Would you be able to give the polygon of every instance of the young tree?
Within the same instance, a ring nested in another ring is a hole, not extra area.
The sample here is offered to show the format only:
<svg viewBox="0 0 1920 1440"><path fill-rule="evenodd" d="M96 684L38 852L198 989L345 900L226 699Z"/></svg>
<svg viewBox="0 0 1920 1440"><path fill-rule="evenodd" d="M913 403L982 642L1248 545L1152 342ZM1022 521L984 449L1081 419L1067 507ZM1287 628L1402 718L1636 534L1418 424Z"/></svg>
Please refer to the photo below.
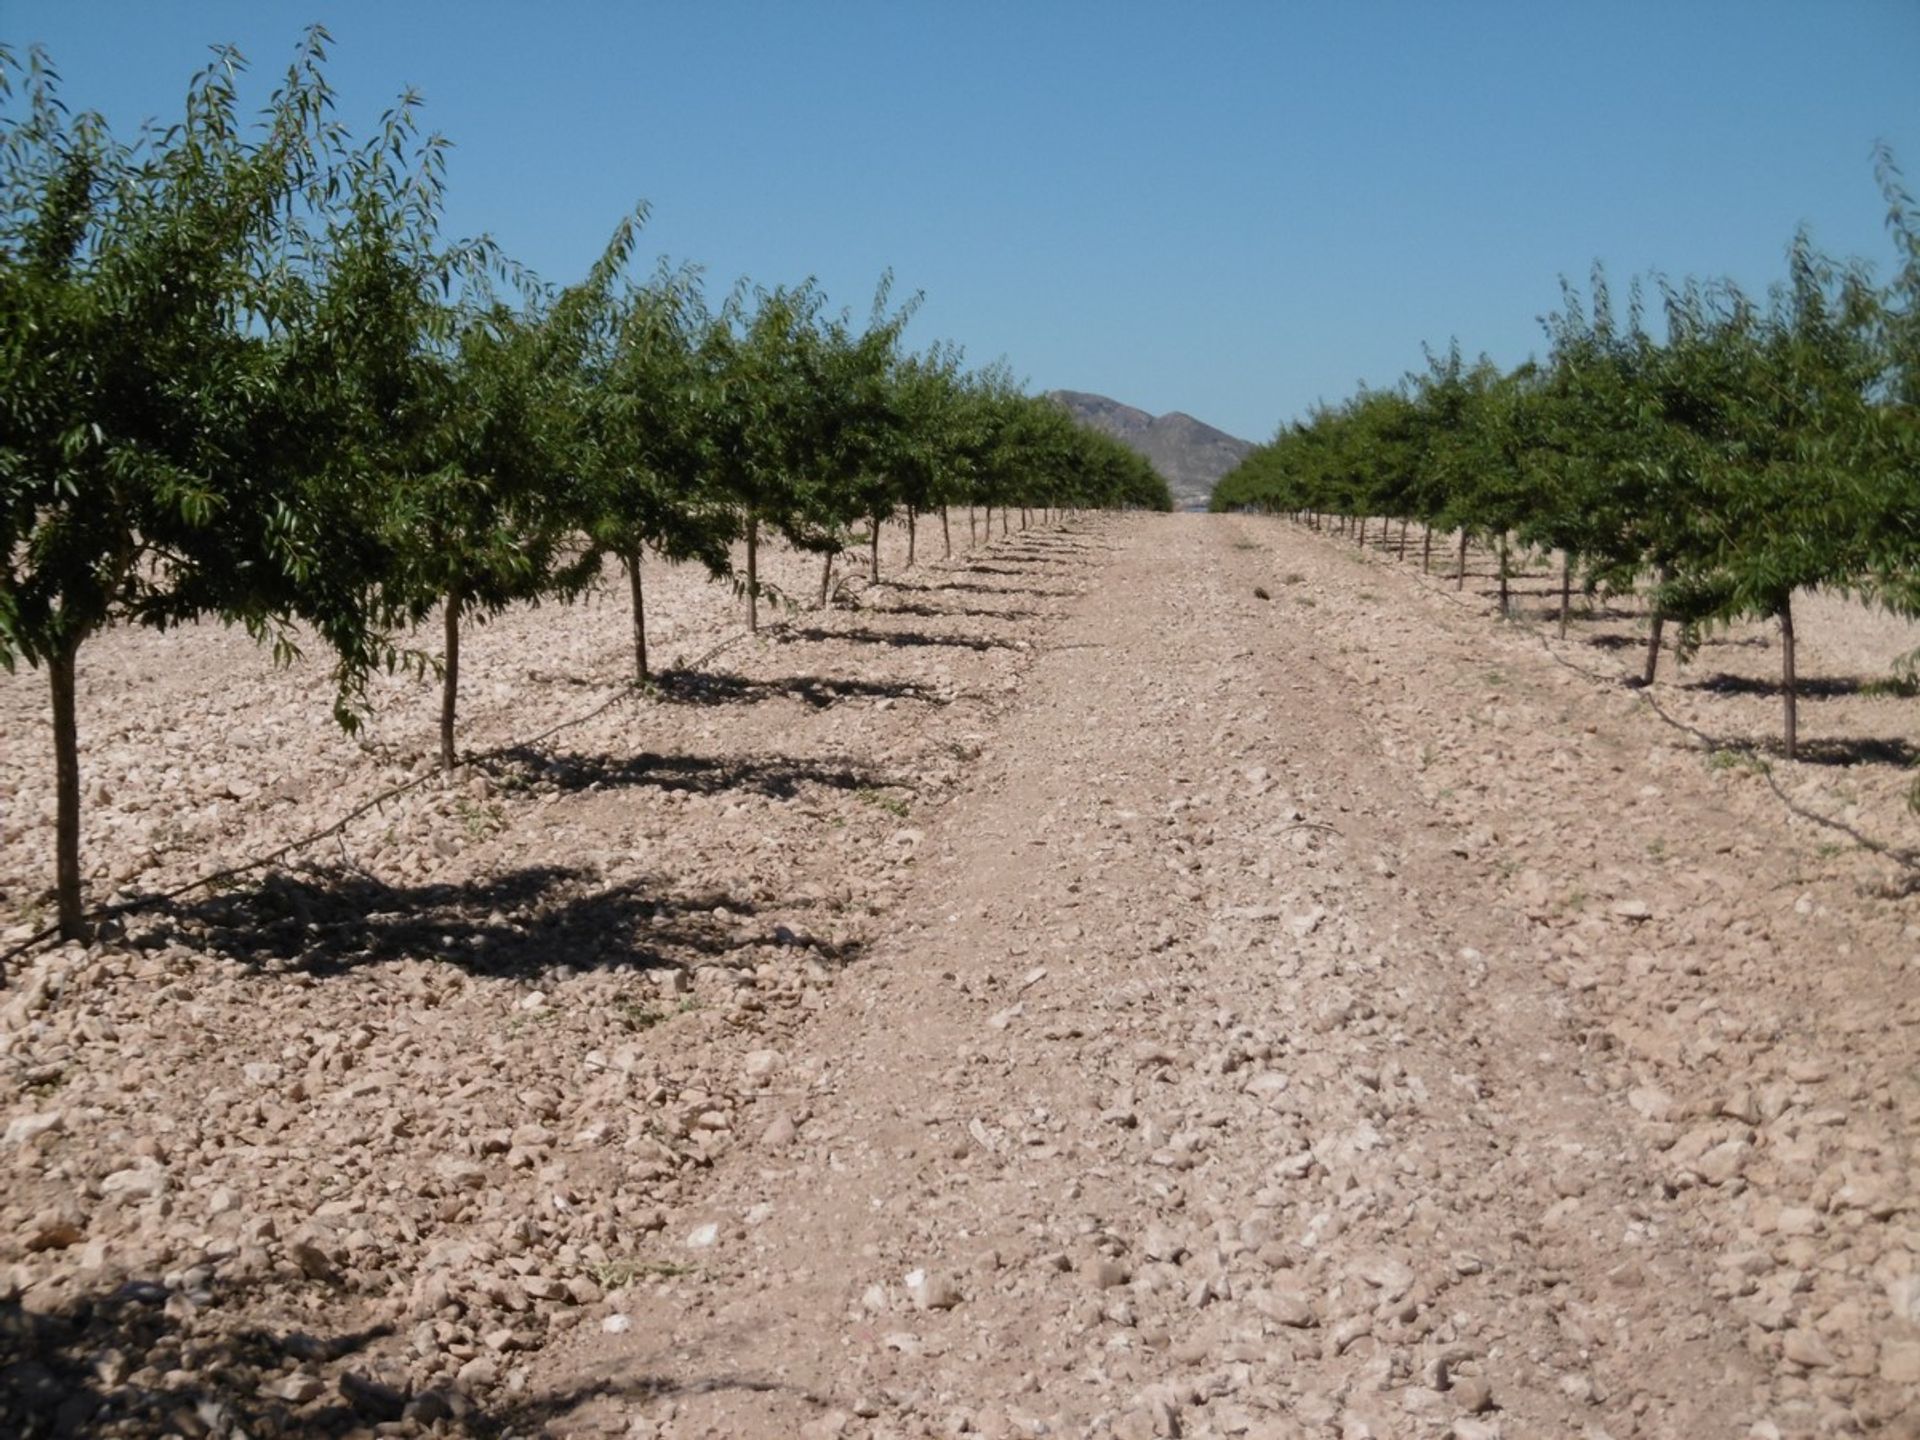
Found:
<svg viewBox="0 0 1920 1440"><path fill-rule="evenodd" d="M0 663L44 665L49 675L57 787L56 896L61 934L83 936L76 660L87 639L115 622L170 627L207 615L243 625L286 659L296 653L293 626L305 623L337 650L343 702L384 649L365 568L377 554L337 463L347 432L331 391L305 388L301 369L315 309L316 233L353 177L328 113L332 98L322 76L326 35L311 31L256 129L239 119L239 54L224 50L189 85L183 121L122 144L90 113L69 119L46 57L0 51L0 519Z"/></svg>

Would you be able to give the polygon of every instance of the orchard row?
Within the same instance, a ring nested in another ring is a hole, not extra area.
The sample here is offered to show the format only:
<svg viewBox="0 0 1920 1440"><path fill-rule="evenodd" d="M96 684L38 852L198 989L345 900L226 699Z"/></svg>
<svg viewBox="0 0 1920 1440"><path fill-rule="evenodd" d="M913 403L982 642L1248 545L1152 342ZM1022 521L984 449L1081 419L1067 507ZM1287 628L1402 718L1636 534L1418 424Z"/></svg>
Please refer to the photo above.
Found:
<svg viewBox="0 0 1920 1440"><path fill-rule="evenodd" d="M1640 284L1618 308L1600 271L1585 297L1568 286L1562 308L1546 319L1548 354L1505 373L1486 359L1466 363L1457 344L1396 387L1362 392L1288 427L1253 453L1214 491L1214 509L1257 508L1352 526L1363 542L1369 520L1414 522L1431 534L1458 532L1461 575L1470 535L1498 553L1503 612L1514 546L1560 554L1562 630L1576 576L1588 593L1644 591L1653 609L1645 676L1651 682L1665 624L1675 622L1684 649L1710 628L1744 618L1777 619L1782 637L1785 751L1792 758L1797 733L1793 597L1805 588L1842 592L1907 615L1920 614L1920 215L1884 150L1877 167L1901 264L1882 284L1862 264L1831 261L1802 234L1789 247L1787 277L1759 298L1726 281L1653 282L1654 307Z"/></svg>
<svg viewBox="0 0 1920 1440"><path fill-rule="evenodd" d="M632 273L644 207L623 219L588 276L565 289L542 284L486 241L453 241L441 234L445 142L418 131L410 96L361 139L340 124L324 73L326 35L313 30L258 123L241 120L238 55L224 53L190 85L181 122L120 140L97 115L70 113L44 55L0 53L0 663L44 666L50 681L58 792L57 899L61 934L82 935L75 657L88 638L117 623L171 626L206 617L242 625L286 659L313 636L335 656L340 722L354 725L375 668L438 668L443 682L442 761L453 764L460 626L515 603L577 592L617 566L632 589L637 674L645 677L644 556L694 562L739 587L758 625L760 544L770 533L822 557L824 594L836 554L868 539L888 517L957 505L1008 509L1171 505L1165 485L1142 459L1020 388L1001 367L970 371L951 345L910 352L901 337L914 305L891 305L885 281L863 321L830 309L814 283L706 295L693 269ZM406 649L406 635L437 610L446 636L438 658Z"/></svg>

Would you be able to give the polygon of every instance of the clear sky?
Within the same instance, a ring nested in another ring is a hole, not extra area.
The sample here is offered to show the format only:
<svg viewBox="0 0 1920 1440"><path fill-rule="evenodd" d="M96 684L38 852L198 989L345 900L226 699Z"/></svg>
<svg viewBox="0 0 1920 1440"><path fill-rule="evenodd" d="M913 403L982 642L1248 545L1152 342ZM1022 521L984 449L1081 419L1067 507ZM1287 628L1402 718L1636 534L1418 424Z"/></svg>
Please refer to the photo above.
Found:
<svg viewBox="0 0 1920 1440"><path fill-rule="evenodd" d="M425 95L427 122L453 140L449 231L487 232L550 281L577 279L633 201L653 206L642 252L700 263L717 291L743 275L767 284L818 276L836 302L862 312L883 269L927 298L912 336L958 340L979 363L1003 356L1033 387L1094 390L1156 412L1179 408L1249 438L1361 381L1388 383L1450 337L1510 364L1541 348L1537 317L1558 303L1558 280L1603 259L1617 280L1648 269L1729 276L1756 288L1779 276L1784 245L1803 222L1829 251L1890 261L1869 155L1876 138L1892 142L1920 190L1920 0L1423 3L992 3L728 3L541 3L0 0L0 40L49 46L72 107L100 109L117 125L177 116L186 81L214 41L236 42L253 63L261 100L309 20L329 28L343 120L363 132L406 85Z"/></svg>

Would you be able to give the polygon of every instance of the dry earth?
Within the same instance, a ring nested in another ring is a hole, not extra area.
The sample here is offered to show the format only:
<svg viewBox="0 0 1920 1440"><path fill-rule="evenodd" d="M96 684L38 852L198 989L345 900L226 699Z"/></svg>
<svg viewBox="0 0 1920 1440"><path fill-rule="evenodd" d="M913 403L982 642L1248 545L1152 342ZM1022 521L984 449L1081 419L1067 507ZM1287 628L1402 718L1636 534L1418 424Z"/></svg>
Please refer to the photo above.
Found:
<svg viewBox="0 0 1920 1440"><path fill-rule="evenodd" d="M665 571L654 584L663 653L707 662L626 699L623 605L508 615L470 646L466 743L504 754L401 795L287 869L129 914L105 941L35 956L0 994L0 1423L21 1434L493 1433L664 1436L1920 1436L1920 917L1907 866L1792 812L1734 740L1766 732L1768 654L1738 633L1653 694L1678 729L1617 681L1630 617L1583 624L1567 642L1489 620L1485 598L1272 520L1146 517L1036 529L903 574L837 605L746 640L725 594ZM316 827L427 764L433 695L395 681L362 742L329 733L320 674L273 675L241 641L197 633L108 636L86 660L84 732L96 890L157 891ZM1902 640L1837 609L1808 616L1805 670L1831 681L1802 724L1833 747L1770 774L1800 807L1912 847L1900 761L1913 705L1854 684ZM38 676L0 686L7 835L0 885L20 935L36 923L48 829ZM811 567L786 557L776 578L807 594ZM511 743L607 705L536 747Z"/></svg>

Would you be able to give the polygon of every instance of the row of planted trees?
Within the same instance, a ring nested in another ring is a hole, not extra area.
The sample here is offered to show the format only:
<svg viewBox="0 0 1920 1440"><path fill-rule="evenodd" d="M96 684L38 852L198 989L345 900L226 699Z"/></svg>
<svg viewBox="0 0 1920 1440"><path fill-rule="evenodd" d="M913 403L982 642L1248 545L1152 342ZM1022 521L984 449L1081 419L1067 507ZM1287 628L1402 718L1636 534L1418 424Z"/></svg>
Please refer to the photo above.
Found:
<svg viewBox="0 0 1920 1440"><path fill-rule="evenodd" d="M707 297L692 270L632 275L641 212L625 218L585 280L556 289L517 269L487 241L451 243L440 234L444 144L417 132L409 99L358 141L335 120L320 30L312 31L258 124L239 119L239 57L226 51L192 83L180 123L117 140L98 116L68 112L44 55L0 56L0 662L44 667L50 682L58 797L56 861L59 928L69 938L83 933L75 660L88 639L115 623L173 626L208 616L244 626L287 659L314 636L336 657L338 719L352 727L375 668L439 668L443 687L442 763L454 764L461 628L512 604L576 592L617 569L632 593L636 676L647 676L643 569L649 556L694 562L738 587L758 626L761 546L773 535L821 556L825 600L835 558L865 535L877 568L879 525L964 504L1006 524L1010 510L1170 505L1164 483L1137 457L1015 386L1003 370L968 371L949 346L911 354L901 339L912 305L890 307L884 283L865 322L831 311L813 283ZM410 648L409 634L437 612L444 632L438 657Z"/></svg>
<svg viewBox="0 0 1920 1440"><path fill-rule="evenodd" d="M1497 556L1502 613L1508 611L1513 557L1523 550L1560 556L1560 625L1564 634L1573 591L1646 594L1652 614L1644 677L1651 684L1666 626L1675 625L1684 650L1711 628L1748 617L1777 620L1782 642L1785 753L1795 755L1797 730L1793 600L1800 590L1824 589L1920 616L1920 216L1884 151L1878 169L1901 264L1882 284L1862 265L1834 263L1800 235L1789 248L1787 277L1758 299L1728 281L1654 282L1654 322L1641 285L1617 307L1602 273L1546 320L1547 357L1504 372L1484 358L1469 364L1456 345L1392 389L1367 390L1283 429L1216 487L1213 508L1271 510L1394 545L1405 555L1409 524L1419 526L1423 565L1431 566L1434 534L1456 536L1461 584L1471 537Z"/></svg>

